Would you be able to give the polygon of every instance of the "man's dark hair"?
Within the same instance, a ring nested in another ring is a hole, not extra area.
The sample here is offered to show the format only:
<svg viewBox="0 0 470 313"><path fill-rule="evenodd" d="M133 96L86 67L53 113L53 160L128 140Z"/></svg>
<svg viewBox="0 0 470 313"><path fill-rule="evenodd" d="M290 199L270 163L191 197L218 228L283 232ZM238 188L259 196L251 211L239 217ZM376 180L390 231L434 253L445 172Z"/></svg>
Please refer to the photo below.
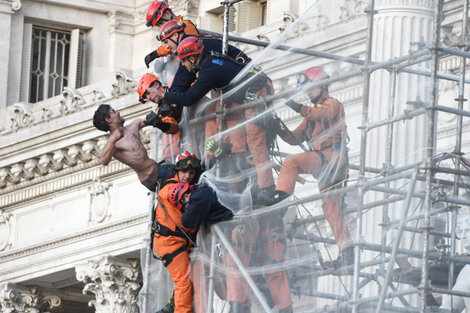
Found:
<svg viewBox="0 0 470 313"><path fill-rule="evenodd" d="M93 125L98 129L102 131L109 131L109 127L107 122L105 119L110 117L109 110L110 112L111 106L107 104L101 104L95 112L94 114L93 121Z"/></svg>

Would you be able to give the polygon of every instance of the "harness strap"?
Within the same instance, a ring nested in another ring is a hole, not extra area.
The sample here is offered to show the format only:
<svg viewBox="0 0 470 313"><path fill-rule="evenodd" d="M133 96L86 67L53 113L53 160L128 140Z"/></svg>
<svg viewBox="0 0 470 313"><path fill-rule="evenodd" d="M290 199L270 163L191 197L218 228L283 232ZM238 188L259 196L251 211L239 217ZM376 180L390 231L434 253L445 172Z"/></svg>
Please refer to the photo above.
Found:
<svg viewBox="0 0 470 313"><path fill-rule="evenodd" d="M172 262L175 257L183 252L188 248L186 247L188 246L184 245L182 246L173 252L167 254L162 257L161 258L162 261L164 266L166 267Z"/></svg>
<svg viewBox="0 0 470 313"><path fill-rule="evenodd" d="M161 224L155 219L152 225L152 229L153 233L155 233L165 237L172 236L178 237L186 239L193 237L193 234L189 232L187 233L184 232L177 228L176 231L173 231L167 227Z"/></svg>

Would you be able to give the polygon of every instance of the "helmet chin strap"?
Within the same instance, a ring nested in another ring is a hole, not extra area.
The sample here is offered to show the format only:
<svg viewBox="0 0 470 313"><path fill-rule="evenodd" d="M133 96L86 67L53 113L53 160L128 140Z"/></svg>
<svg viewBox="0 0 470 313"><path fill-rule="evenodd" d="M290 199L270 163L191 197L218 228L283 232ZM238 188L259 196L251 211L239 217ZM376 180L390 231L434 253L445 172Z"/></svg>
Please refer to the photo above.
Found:
<svg viewBox="0 0 470 313"><path fill-rule="evenodd" d="M321 87L321 91L320 95L316 97L313 99L311 99L311 103L313 104L317 104L320 99L324 96L326 90L325 87Z"/></svg>

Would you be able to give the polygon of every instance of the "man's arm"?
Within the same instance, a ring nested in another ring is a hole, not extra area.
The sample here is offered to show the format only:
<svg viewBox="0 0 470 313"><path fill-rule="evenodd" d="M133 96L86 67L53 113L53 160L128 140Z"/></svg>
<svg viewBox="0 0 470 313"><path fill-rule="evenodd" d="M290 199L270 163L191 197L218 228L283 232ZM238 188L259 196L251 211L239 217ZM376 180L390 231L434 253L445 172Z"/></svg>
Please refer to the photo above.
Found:
<svg viewBox="0 0 470 313"><path fill-rule="evenodd" d="M109 138L107 143L103 149L101 153L101 164L106 166L111 160L115 150L115 147L116 143L119 139L123 137L123 132L119 130L117 130L112 133L111 134Z"/></svg>

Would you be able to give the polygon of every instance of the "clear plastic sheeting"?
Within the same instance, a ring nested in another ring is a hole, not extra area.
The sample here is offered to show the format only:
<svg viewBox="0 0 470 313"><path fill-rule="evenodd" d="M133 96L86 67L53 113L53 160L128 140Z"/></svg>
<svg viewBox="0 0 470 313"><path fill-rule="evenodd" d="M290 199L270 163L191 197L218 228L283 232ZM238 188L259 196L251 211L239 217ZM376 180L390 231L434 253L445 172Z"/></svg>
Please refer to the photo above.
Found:
<svg viewBox="0 0 470 313"><path fill-rule="evenodd" d="M432 132L437 123L445 123L455 139L462 136L462 124L449 126L449 118L439 120L444 114L426 114L431 108L456 117L469 116L465 110L453 109L453 103L438 103L432 87L438 78L464 81L464 77L440 72L428 62L443 56L427 48L437 45L428 28L410 28L411 35L400 47L404 53L390 55L386 47L376 48L382 39L373 37L363 38L366 46L359 51L345 47L333 53L322 51L328 36L349 26L348 17L324 16L322 10L331 12L330 3L318 1L297 18L285 20L282 33L270 34L272 43L258 42L259 46L240 45L252 60L226 88L215 90L191 107L185 107L180 124L181 134L168 158L159 154L158 159L173 160L177 152L187 150L202 158L206 170L198 181L215 189L220 202L235 214L234 219L211 225L201 225L191 255L191 277L194 288L193 308L196 313L229 312L235 313L268 312L427 312L440 306L443 294L452 295L452 288L467 260L460 255L464 252L456 236L456 218L468 209L468 161L461 158L461 146L452 153L445 153L454 142L441 145L442 139ZM167 303L173 287L167 273L158 260L149 261L149 250L143 252L145 282L140 295L143 311L153 313ZM353 18L363 21L361 31L372 18L385 33L384 17L369 8L368 15L360 14ZM422 17L425 25L431 25L436 18L427 10ZM306 71L314 67L321 68L326 75ZM445 99L457 98L461 92L450 96L447 89ZM469 295L469 287L458 295L465 298ZM171 77L161 65L162 77ZM363 51L370 51L372 59L365 58ZM152 142L154 150L164 139ZM442 311L453 307L446 304Z"/></svg>

